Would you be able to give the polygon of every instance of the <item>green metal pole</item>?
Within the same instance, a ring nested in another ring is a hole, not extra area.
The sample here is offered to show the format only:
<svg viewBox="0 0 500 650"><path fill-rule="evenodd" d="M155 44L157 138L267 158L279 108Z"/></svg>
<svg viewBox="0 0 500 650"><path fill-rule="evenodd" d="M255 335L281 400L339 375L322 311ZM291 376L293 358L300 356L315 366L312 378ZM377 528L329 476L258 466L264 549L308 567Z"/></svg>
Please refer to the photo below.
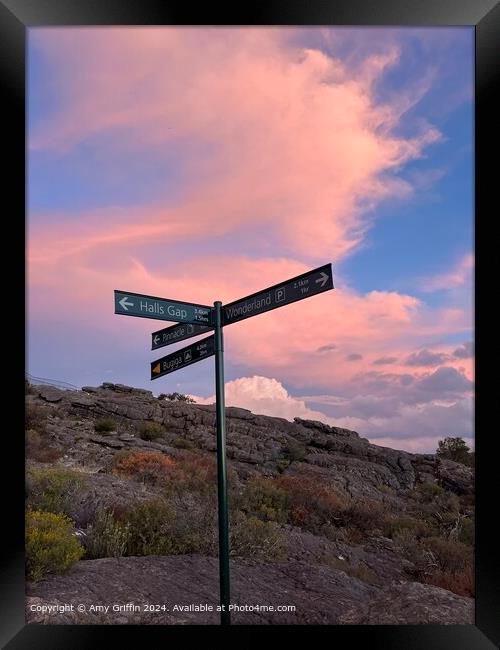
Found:
<svg viewBox="0 0 500 650"><path fill-rule="evenodd" d="M219 535L219 560L220 582L220 603L223 607L221 614L221 625L231 625L229 608L230 596L229 549L229 532L227 486L226 443L225 420L225 403L224 380L222 316L222 304L219 300L214 303L215 313L215 340L216 406L217 452L218 487L218 513Z"/></svg>

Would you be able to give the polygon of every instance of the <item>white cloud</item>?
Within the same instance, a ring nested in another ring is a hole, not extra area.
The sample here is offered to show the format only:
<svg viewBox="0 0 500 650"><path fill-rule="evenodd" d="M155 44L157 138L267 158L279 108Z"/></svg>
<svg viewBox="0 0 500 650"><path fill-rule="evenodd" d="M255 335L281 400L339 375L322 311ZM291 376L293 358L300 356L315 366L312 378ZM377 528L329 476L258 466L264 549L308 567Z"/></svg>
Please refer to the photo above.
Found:
<svg viewBox="0 0 500 650"><path fill-rule="evenodd" d="M247 409L257 414L284 418L291 421L296 417L305 419L318 420L333 425L333 419L318 411L308 408L302 399L291 396L282 384L275 379L255 375L251 377L244 377L225 383L225 394L226 406L234 406ZM215 400L215 395L205 398L192 395L196 402L202 404L212 404Z"/></svg>

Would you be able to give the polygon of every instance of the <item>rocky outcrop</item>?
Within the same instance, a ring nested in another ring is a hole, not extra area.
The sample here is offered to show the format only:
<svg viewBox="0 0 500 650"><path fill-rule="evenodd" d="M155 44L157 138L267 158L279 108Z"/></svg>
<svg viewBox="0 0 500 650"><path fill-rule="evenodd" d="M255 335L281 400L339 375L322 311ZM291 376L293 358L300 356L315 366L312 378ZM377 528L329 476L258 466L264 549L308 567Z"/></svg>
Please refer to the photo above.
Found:
<svg viewBox="0 0 500 650"><path fill-rule="evenodd" d="M413 582L408 582L403 584L386 587L375 594L366 602L351 609L340 617L339 622L343 624L394 625L408 624L413 625L424 622L430 624L474 624L474 602L471 598L462 597L440 588Z"/></svg>
<svg viewBox="0 0 500 650"><path fill-rule="evenodd" d="M366 624L473 623L473 601L429 585L409 581L419 578L418 560L386 535L391 534L376 521L368 536L357 535L348 522L330 536L324 528L311 528L316 534L286 523L280 523L287 560L283 562L253 561L236 556L231 560L232 602L238 605L291 605L296 609L280 612L257 609L233 612L234 624ZM201 405L155 398L150 391L107 382L99 387L86 386L80 391L33 385L26 397L36 429L37 408L41 427L34 433L51 447L58 467L74 468L81 474L81 485L71 501L69 514L83 534L98 508L111 508L124 512L133 503L161 498L163 486L116 474L116 458L125 451L155 451L179 458L190 448L212 459L216 450L214 405ZM361 504L358 513L379 511L403 518L411 515L410 495L435 494L433 490L411 492L419 484L434 483L468 499L474 489L474 470L429 454L414 454L374 445L353 431L299 418L292 421L255 414L245 409L227 407L227 449L231 494L240 494L247 479L253 476L271 477L280 474L305 479L301 485L331 485L339 487L347 504ZM29 622L65 624L218 624L218 612L185 608L190 604L217 604L218 582L218 558L195 555L107 558L81 561L64 575L52 575L36 584L28 584L27 613ZM140 438L140 426L149 420L160 424L164 432L151 441ZM96 420L111 418L117 423L113 431L96 431ZM47 465L47 459L28 456L28 468ZM144 611L145 604L166 605L157 611ZM191 509L194 503L180 500L176 507ZM83 604L84 612L62 606ZM28 470L27 483L37 479ZM209 545L198 552L211 554ZM215 508L212 529L217 530ZM90 605L103 606L91 612ZM139 609L125 607L133 602ZM105 611L106 605L119 607Z"/></svg>
<svg viewBox="0 0 500 650"><path fill-rule="evenodd" d="M380 498L379 486L406 491L421 482L437 482L459 494L473 493L473 470L451 461L438 461L434 455L409 453L371 444L353 431L299 418L291 422L281 418L257 415L243 408L228 407L226 411L227 423L227 454L235 469L248 473L258 467L259 472L266 474L277 473L280 462L287 460L287 447L293 442L305 447L304 459L292 462L289 471L293 472L304 465L319 475L327 476L354 497ZM215 409L213 405L200 405L155 398L150 391L105 382L101 387L85 387L80 391L70 391L44 386L34 387L34 395L27 395L28 401L42 401L51 408L57 421L52 428L53 435L66 448L71 436L81 439L79 445L67 454L68 464L80 462L83 455L87 461L94 455L103 468L112 453L115 449L136 447L170 451L173 441L181 436L198 448L210 452L215 452ZM165 435L154 442L143 441L136 435L138 426L145 421L155 421L165 426ZM110 417L118 422L118 432L105 436L96 435L93 424L96 419Z"/></svg>
<svg viewBox="0 0 500 650"><path fill-rule="evenodd" d="M210 605L216 610L218 590L218 562L216 558L191 555L184 556L111 558L83 561L63 575L35 584L29 584L27 591L27 617L29 623L69 624L219 624L217 611L190 611L189 605ZM460 597L438 588L414 583L395 585L380 589L330 567L298 562L260 564L246 560L231 560L232 594L230 603L253 611L232 611L233 624L266 624L413 623L461 624L473 622L472 600ZM41 606L73 604L76 611L40 612ZM257 611L257 607L292 606L294 611ZM155 612L143 611L147 604L166 607ZM78 612L77 605L84 606L86 612ZM130 605L138 606L139 611L131 610ZM101 607L96 611L91 610L92 605Z"/></svg>

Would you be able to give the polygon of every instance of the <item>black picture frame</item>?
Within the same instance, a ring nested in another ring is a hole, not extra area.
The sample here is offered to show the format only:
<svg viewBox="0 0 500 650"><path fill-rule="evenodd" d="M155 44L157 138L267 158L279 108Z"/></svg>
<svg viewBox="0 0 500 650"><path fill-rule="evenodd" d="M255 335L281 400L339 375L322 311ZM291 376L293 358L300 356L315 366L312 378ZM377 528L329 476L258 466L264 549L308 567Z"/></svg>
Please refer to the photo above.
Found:
<svg viewBox="0 0 500 650"><path fill-rule="evenodd" d="M476 189L475 201L476 215L488 218L499 163L488 163L488 152L493 153L494 141L492 135L498 128L499 105L493 95L500 56L500 6L497 0L308 0L271 1L226 7L200 4L195 10L185 3L166 0L0 0L0 75L3 90L4 127L4 199L8 196L9 210L7 216L15 225L4 238L5 249L13 252L5 277L21 285L14 291L9 313L25 315L25 294L24 231L26 162L25 147L25 58L27 29L37 26L104 25L265 25L438 26L464 25L475 26L476 46L476 92L475 115L476 159L475 173ZM4 428L3 445L5 465L12 466L13 473L1 472L4 505L13 505L2 536L4 550L0 557L0 643L4 648L68 649L91 648L114 642L155 648L165 646L180 634L183 641L190 640L198 626L54 626L27 625L25 620L24 543L24 439L16 423L16 435ZM347 644L365 645L372 649L488 649L500 646L500 612L497 549L495 506L490 504L495 491L497 471L494 466L493 436L486 428L476 429L477 501L476 594L476 625L367 626L336 626L327 633L337 648ZM8 406L24 414L24 371L25 329L20 325L9 330L8 349L16 350L15 363L7 365L13 397ZM484 345L484 332L476 341L476 352L479 359ZM295 626L293 634L310 634L310 626ZM476 282L483 263L476 250ZM211 635L221 627L203 626L203 634ZM225 634L237 634L243 626L225 628ZM479 393L481 410L486 400L482 387ZM252 626L253 635L263 627Z"/></svg>

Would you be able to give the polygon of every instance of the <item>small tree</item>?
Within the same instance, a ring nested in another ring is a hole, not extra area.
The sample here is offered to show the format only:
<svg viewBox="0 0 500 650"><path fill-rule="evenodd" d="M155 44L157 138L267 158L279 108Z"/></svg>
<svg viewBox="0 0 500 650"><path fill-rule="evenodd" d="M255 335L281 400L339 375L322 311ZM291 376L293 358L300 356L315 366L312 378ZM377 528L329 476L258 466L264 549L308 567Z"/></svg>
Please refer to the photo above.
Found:
<svg viewBox="0 0 500 650"><path fill-rule="evenodd" d="M447 437L444 439L439 441L436 453L438 457L451 460L471 467L474 463L474 455L464 440L460 437Z"/></svg>
<svg viewBox="0 0 500 650"><path fill-rule="evenodd" d="M176 392L168 394L163 394L163 393L158 396L158 399L165 399L171 401L180 401L190 403L195 403L194 399L186 395Z"/></svg>

